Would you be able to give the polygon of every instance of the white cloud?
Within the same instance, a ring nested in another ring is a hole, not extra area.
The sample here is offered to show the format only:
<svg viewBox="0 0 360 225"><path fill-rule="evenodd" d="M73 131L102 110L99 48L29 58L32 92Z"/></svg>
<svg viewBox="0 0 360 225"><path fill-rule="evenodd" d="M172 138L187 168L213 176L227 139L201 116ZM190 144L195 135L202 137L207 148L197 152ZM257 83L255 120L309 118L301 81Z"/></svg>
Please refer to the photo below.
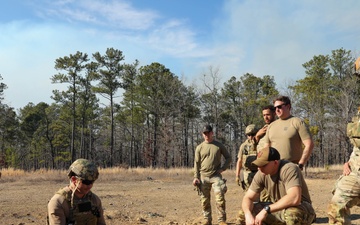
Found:
<svg viewBox="0 0 360 225"><path fill-rule="evenodd" d="M154 25L155 21L159 16L154 10L141 10L135 9L128 1L116 1L88 0L66 1L45 1L47 0L33 3L33 5L37 10L38 15L45 19L58 19L75 23L88 23L88 25L93 25L100 26L103 28L110 28L134 30L144 30L148 29Z"/></svg>
<svg viewBox="0 0 360 225"><path fill-rule="evenodd" d="M360 19L360 1L350 0L341 2L333 0L323 1L306 0L302 1L288 0L284 1L252 0L239 1L233 0L224 1L224 7L217 12L201 12L205 13L214 13L212 30L199 30L194 27L202 27L201 15L183 15L175 17L166 17L161 7L138 9L130 1L78 0L33 0L31 3L43 20L38 19L18 21L0 25L0 64L5 64L0 72L9 88L6 92L11 98L16 107L23 106L28 102L40 100L41 96L50 97L52 89L57 88L50 83L50 77L55 73L54 64L55 59L80 51L89 54L96 52L104 53L107 47L113 47L123 51L127 63L139 58L141 65L158 62L163 64L179 76L183 74L189 78L193 78L207 72L209 67L219 68L223 83L233 76L239 77L248 72L258 76L273 75L278 83L291 77L295 80L304 77L304 71L301 65L311 59L314 55L329 54L334 50L343 47L348 50L354 50L358 45L360 34L357 24ZM27 86L33 82L37 85L36 90ZM45 91L35 97L31 96L40 92L42 86ZM199 24L193 24L199 18Z"/></svg>

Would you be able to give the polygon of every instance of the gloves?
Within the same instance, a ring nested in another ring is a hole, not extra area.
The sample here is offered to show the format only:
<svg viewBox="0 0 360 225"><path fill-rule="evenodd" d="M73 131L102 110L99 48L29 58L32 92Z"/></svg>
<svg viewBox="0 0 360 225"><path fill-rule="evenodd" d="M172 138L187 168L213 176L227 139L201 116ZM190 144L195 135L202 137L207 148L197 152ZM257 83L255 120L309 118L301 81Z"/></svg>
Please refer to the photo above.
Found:
<svg viewBox="0 0 360 225"><path fill-rule="evenodd" d="M246 189L246 185L244 181L241 181L241 186L244 191L246 191L247 187Z"/></svg>
<svg viewBox="0 0 360 225"><path fill-rule="evenodd" d="M239 186L241 186L241 182L239 177L236 177L236 184Z"/></svg>

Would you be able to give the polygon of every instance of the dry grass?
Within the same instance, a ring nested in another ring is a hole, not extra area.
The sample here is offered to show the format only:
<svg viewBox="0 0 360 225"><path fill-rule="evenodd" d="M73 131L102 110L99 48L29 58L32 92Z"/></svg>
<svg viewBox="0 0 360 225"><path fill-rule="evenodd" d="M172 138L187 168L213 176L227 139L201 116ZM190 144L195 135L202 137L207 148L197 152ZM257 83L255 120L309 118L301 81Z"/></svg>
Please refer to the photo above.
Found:
<svg viewBox="0 0 360 225"><path fill-rule="evenodd" d="M100 177L101 181L117 180L120 181L131 179L132 180L143 179L144 176L149 179L153 179L153 177L157 177L159 179L171 179L176 176L176 177L183 176L188 178L188 176L192 176L192 169L186 168L180 168L170 169L158 168L154 169L148 168L129 168L116 167L112 168L99 169ZM0 179L3 182L13 182L17 180L21 180L28 181L35 180L60 181L67 180L66 175L67 170L53 170L41 169L33 171L27 171L10 168L5 169L1 169L0 171L2 175Z"/></svg>
<svg viewBox="0 0 360 225"><path fill-rule="evenodd" d="M173 168L169 169L161 168L132 168L115 167L111 168L99 168L100 177L101 181L117 180L120 181L131 179L132 180L143 179L145 175L148 179L152 179L155 177L158 179L172 179L175 177L179 178L179 176L187 179L193 175L193 171L192 168ZM13 182L19 179L23 179L26 181L36 180L59 181L67 180L66 175L66 170L57 170L41 169L33 171L27 171L11 168L4 168L0 170L2 175L0 179L3 182ZM325 173L332 173L342 171L342 165L334 165L324 168L317 168L309 167L305 169L308 174ZM236 173L232 170L228 170L227 173Z"/></svg>

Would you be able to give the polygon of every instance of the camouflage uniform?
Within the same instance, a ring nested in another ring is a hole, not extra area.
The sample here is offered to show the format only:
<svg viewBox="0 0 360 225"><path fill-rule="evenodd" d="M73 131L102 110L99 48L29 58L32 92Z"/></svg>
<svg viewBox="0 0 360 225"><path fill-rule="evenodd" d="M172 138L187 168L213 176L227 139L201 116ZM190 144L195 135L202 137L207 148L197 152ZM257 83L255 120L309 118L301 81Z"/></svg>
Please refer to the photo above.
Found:
<svg viewBox="0 0 360 225"><path fill-rule="evenodd" d="M348 162L348 167L350 168L351 172L345 175L341 175L337 181L333 190L333 196L330 203L328 208L329 224L340 224L351 225L350 208L354 206L360 206L360 108L359 106L357 116L353 117L352 121L347 126L347 135L354 147L352 153ZM344 173L348 173L348 172L344 170Z"/></svg>
<svg viewBox="0 0 360 225"><path fill-rule="evenodd" d="M211 177L202 177L201 180L200 189L201 191L200 196L200 200L202 204L203 215L205 220L209 222L211 225L212 218L211 211L211 198L210 194L211 192L211 188L213 188L215 199L218 217L218 222L222 222L226 221L226 207L225 194L227 191L227 187L225 181L222 177L221 175L215 175Z"/></svg>
<svg viewBox="0 0 360 225"><path fill-rule="evenodd" d="M329 205L328 212L329 220L329 224L343 225L343 224L347 225L351 224L350 212L350 208L354 206L360 206L360 147L354 147L353 151L350 157L349 165L351 169L351 173L345 176L343 175L340 176L335 185L333 192L333 196Z"/></svg>
<svg viewBox="0 0 360 225"><path fill-rule="evenodd" d="M194 178L199 180L198 188L200 189L200 200L202 204L202 208L203 214L204 224L212 224L211 196L210 198L211 189L213 189L215 197L216 205L218 216L218 220L219 224L225 223L226 219L226 207L225 194L227 191L227 189L225 181L222 177L221 172L227 169L231 162L231 156L223 144L213 139L211 142L204 141L196 147L194 161ZM211 126L205 126L204 130L203 132L207 131L212 132ZM222 157L226 158L222 165Z"/></svg>
<svg viewBox="0 0 360 225"><path fill-rule="evenodd" d="M310 225L315 218L315 214L313 209L310 203L303 201L300 206L291 207L281 211L271 213L267 215L266 219L263 223L263 225ZM254 203L254 207L252 213L255 216L267 205L273 204L270 202L268 203L264 202ZM238 224L246 225L244 212L240 209Z"/></svg>
<svg viewBox="0 0 360 225"><path fill-rule="evenodd" d="M256 159L257 152L256 148L256 144L254 140L246 140L241 146L239 152L238 157L242 157L242 161L243 177L242 186L245 192L249 187L251 183L251 182L257 171L257 167L251 164L252 161Z"/></svg>
<svg viewBox="0 0 360 225"><path fill-rule="evenodd" d="M73 190L68 185L67 187L60 189L51 199L48 204L48 224L53 225L66 225L70 224L83 225L105 225L105 221L101 201L98 196L90 191L82 197L80 198L75 195ZM69 180L73 176L75 176L82 180L95 181L99 175L98 170L95 164L85 159L77 159L70 167L68 173Z"/></svg>

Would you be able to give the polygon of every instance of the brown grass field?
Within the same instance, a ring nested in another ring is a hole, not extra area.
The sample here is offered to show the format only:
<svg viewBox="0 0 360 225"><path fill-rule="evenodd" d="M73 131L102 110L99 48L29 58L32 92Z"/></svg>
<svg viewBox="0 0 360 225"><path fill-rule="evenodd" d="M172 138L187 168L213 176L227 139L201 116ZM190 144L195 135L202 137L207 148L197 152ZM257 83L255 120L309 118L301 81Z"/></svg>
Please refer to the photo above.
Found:
<svg viewBox="0 0 360 225"><path fill-rule="evenodd" d="M147 169L137 168L133 169L113 168L100 170L100 178L96 181L92 190L102 199L106 221L107 225L130 224L146 224L167 225L198 224L201 217L201 210L199 198L192 184L192 169ZM66 171L54 171L40 170L31 172L9 169L2 169L0 181L0 225L46 224L46 212L47 202L57 190L67 185ZM336 180L341 173L341 165L326 169L308 168L306 178L310 191L314 207L317 213L317 220L315 224L327 224L328 220L326 212L327 205L331 198L331 190ZM243 193L240 187L234 183L235 170L228 170L222 175L227 179L228 191L226 195L227 204L228 224L235 224L237 212L240 208ZM352 216L352 224L360 224L360 207L351 208ZM213 206L213 222L217 221L216 214Z"/></svg>

